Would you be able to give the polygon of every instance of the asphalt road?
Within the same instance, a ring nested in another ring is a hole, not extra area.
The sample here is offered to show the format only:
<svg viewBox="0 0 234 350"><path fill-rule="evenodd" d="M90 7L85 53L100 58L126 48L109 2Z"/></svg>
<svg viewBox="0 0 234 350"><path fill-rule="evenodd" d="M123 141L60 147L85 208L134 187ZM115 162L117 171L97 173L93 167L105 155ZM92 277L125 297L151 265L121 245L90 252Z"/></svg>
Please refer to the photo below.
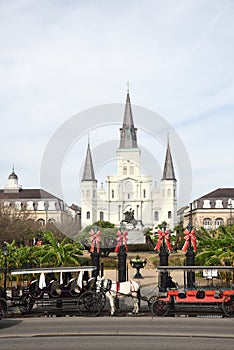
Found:
<svg viewBox="0 0 234 350"><path fill-rule="evenodd" d="M75 317L42 317L38 318L25 318L3 319L0 323L0 349L5 350L31 350L44 349L48 350L61 349L90 349L102 350L107 348L113 350L136 349L134 350L143 349L170 349L191 350L204 349L221 350L233 349L234 339L234 319L221 318L217 319L182 317L155 318L149 317L99 317L95 318Z"/></svg>

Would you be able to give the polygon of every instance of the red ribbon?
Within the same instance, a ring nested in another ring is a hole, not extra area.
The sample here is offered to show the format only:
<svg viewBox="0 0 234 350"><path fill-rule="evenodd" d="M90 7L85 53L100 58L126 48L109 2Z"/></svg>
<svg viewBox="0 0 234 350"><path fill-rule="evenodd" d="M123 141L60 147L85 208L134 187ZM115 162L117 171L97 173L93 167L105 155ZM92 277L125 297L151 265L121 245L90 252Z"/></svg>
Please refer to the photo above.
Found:
<svg viewBox="0 0 234 350"><path fill-rule="evenodd" d="M158 232L158 240L156 245L154 249L154 250L158 250L159 252L160 248L160 247L164 239L165 239L165 241L169 251L172 251L172 248L170 242L170 235L169 237L170 232L171 231L167 230L164 232L163 233L160 229L156 232Z"/></svg>
<svg viewBox="0 0 234 350"><path fill-rule="evenodd" d="M196 243L195 230L192 230L191 232L187 229L185 229L184 233L185 235L184 240L185 238L185 242L183 247L182 250L186 252L189 246L189 243L191 243L195 252L196 252Z"/></svg>
<svg viewBox="0 0 234 350"><path fill-rule="evenodd" d="M119 231L116 233L117 237L117 244L115 250L115 252L118 252L120 248L120 246L124 244L126 249L126 251L128 251L128 247L127 243L128 239L127 237L128 233L129 232L125 231L122 233Z"/></svg>
<svg viewBox="0 0 234 350"><path fill-rule="evenodd" d="M91 242L90 252L93 252L94 250L95 245L96 243L97 252L100 252L101 233L99 230L96 234L92 229L90 232L91 237L90 235L89 239Z"/></svg>

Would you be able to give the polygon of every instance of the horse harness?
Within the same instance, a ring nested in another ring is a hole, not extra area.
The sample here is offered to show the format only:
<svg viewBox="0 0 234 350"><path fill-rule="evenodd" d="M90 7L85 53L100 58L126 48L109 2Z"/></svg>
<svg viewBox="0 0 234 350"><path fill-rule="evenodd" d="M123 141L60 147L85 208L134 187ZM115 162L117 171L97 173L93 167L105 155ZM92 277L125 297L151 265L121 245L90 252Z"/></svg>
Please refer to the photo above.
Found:
<svg viewBox="0 0 234 350"><path fill-rule="evenodd" d="M106 281L106 285L105 287L103 281L102 284L102 289L106 292L110 292L112 287L112 280L108 279ZM116 284L116 290L114 290L118 295L118 293L121 294L125 294L120 292L120 288L121 282L115 282ZM135 291L134 284L131 282L133 281L129 281L131 286L130 293L138 292L137 291L136 289Z"/></svg>

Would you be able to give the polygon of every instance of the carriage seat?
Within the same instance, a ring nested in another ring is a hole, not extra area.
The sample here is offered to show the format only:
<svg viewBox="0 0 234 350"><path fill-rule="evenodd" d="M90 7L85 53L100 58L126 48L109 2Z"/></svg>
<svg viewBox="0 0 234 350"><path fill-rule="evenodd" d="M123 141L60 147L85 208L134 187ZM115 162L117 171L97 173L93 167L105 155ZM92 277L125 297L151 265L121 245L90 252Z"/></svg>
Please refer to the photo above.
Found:
<svg viewBox="0 0 234 350"><path fill-rule="evenodd" d="M198 290L196 294L196 298L199 299L204 299L205 297L205 291L203 290Z"/></svg>
<svg viewBox="0 0 234 350"><path fill-rule="evenodd" d="M94 288L95 282L95 277L91 277L87 282L87 283L84 288L86 289L84 290L89 290Z"/></svg>
<svg viewBox="0 0 234 350"><path fill-rule="evenodd" d="M181 299L185 299L186 297L186 291L184 290L179 290L178 295L179 298Z"/></svg>
<svg viewBox="0 0 234 350"><path fill-rule="evenodd" d="M69 280L67 284L63 286L63 289L67 289L65 290L70 289L70 287L74 280L76 281L76 278L73 278Z"/></svg>
<svg viewBox="0 0 234 350"><path fill-rule="evenodd" d="M51 296L54 297L58 297L60 296L62 292L59 282L55 280L51 280L49 284L48 290Z"/></svg>
<svg viewBox="0 0 234 350"><path fill-rule="evenodd" d="M40 295L39 283L38 280L34 279L36 280L31 281L29 286L29 290L30 294L34 297L36 297Z"/></svg>
<svg viewBox="0 0 234 350"><path fill-rule="evenodd" d="M222 290L216 290L214 294L214 298L218 299L222 298L224 294Z"/></svg>
<svg viewBox="0 0 234 350"><path fill-rule="evenodd" d="M72 296L76 296L80 294L80 289L77 284L77 278L72 278L69 282L66 289L67 289Z"/></svg>

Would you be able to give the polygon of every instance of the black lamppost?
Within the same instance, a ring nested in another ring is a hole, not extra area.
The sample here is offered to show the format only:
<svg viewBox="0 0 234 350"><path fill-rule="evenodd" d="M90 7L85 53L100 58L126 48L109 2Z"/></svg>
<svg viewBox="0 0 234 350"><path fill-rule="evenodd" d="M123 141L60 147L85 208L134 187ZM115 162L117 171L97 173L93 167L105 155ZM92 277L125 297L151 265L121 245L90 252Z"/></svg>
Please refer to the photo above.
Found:
<svg viewBox="0 0 234 350"><path fill-rule="evenodd" d="M91 245L90 249L92 265L95 266L96 266L96 270L94 270L92 274L96 279L99 274L100 268L100 247L101 237L101 233L99 230L97 225L95 223L90 233L90 237Z"/></svg>
<svg viewBox="0 0 234 350"><path fill-rule="evenodd" d="M126 258L127 260L127 237L128 233L125 229L125 227L121 224L119 231L117 233L117 245L115 249L115 252L117 252L118 260L118 282L125 282L127 279Z"/></svg>
<svg viewBox="0 0 234 350"><path fill-rule="evenodd" d="M4 258L4 280L3 297L6 298L7 294L6 288L7 276L7 261L8 249L7 244L4 240L4 242L2 250Z"/></svg>
<svg viewBox="0 0 234 350"><path fill-rule="evenodd" d="M187 235L187 241L185 244L186 248L186 266L194 266L195 262L195 239L196 239L194 234L193 227L191 221L190 221L184 233ZM192 288L194 287L195 279L195 272L193 271L187 271L187 286L188 288ZM192 245L191 239L194 239L194 241Z"/></svg>
<svg viewBox="0 0 234 350"><path fill-rule="evenodd" d="M233 225L232 218L232 200L230 197L228 200L228 206L230 209L230 220L229 221L230 225Z"/></svg>
<svg viewBox="0 0 234 350"><path fill-rule="evenodd" d="M165 241L163 237L162 242L159 254L160 262L160 266L168 266L168 260L169 254L166 248ZM168 272L161 272L160 275L160 283L161 287L160 290L162 291L166 291L166 287L168 278ZM162 225L162 231L164 235L166 232L166 225L164 222Z"/></svg>

